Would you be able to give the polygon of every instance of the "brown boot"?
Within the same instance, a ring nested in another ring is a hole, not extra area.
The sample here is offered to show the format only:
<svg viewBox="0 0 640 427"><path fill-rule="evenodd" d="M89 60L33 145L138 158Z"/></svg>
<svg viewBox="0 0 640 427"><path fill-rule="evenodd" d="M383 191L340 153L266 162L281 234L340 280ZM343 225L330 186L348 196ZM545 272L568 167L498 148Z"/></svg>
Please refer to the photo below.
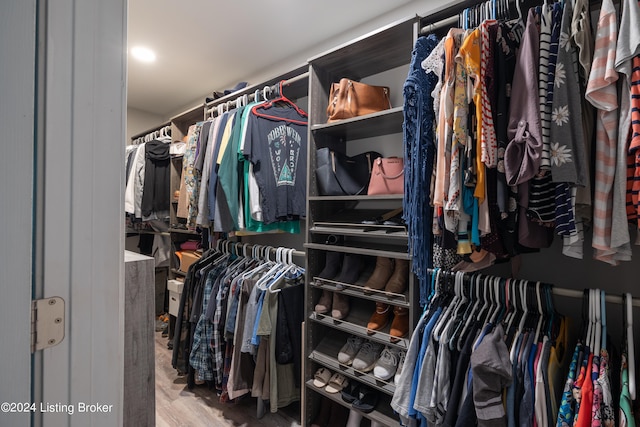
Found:
<svg viewBox="0 0 640 427"><path fill-rule="evenodd" d="M392 275L388 281L385 287L385 291L393 293L401 294L405 292L409 278L409 260L395 259L395 267Z"/></svg>
<svg viewBox="0 0 640 427"><path fill-rule="evenodd" d="M381 302L376 302L376 308L369 321L367 327L367 329L371 332L380 330L385 327L388 323L391 310L389 305Z"/></svg>
<svg viewBox="0 0 640 427"><path fill-rule="evenodd" d="M380 290L384 289L390 277L392 276L394 268L393 269L394 264L392 259L383 257L377 257L375 269L367 281L364 286L365 293L371 290Z"/></svg>
<svg viewBox="0 0 640 427"><path fill-rule="evenodd" d="M324 289L320 298L315 306L315 312L319 314L325 314L331 311L332 307L333 296L331 291Z"/></svg>
<svg viewBox="0 0 640 427"><path fill-rule="evenodd" d="M393 310L394 314L394 318L389 332L392 337L391 340L394 342L397 341L393 337L400 338L404 337L408 334L409 328L409 312L408 308L400 307L396 306Z"/></svg>
<svg viewBox="0 0 640 427"><path fill-rule="evenodd" d="M333 298L332 317L339 320L346 318L349 312L349 296L344 295L340 292L333 292Z"/></svg>

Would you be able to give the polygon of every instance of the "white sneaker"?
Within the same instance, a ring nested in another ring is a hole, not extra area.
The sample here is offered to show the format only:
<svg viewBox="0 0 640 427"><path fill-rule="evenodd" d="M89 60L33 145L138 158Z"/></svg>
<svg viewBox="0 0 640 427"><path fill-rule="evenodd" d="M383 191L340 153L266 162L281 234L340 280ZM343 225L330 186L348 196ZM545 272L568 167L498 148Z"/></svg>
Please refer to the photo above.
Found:
<svg viewBox="0 0 640 427"><path fill-rule="evenodd" d="M377 360L380 356L380 354L383 348L383 345L378 343L366 342L362 346L357 354L353 360L352 365L354 369L364 372L368 372L373 369Z"/></svg>
<svg viewBox="0 0 640 427"><path fill-rule="evenodd" d="M339 363L347 365L351 365L354 358L364 343L364 339L360 337L354 336L350 336L340 350L338 354L338 359Z"/></svg>
<svg viewBox="0 0 640 427"><path fill-rule="evenodd" d="M400 380L400 377L403 367L405 361L406 353L405 351L400 351L399 354L399 360L397 365L397 369L394 378L394 384L398 384Z"/></svg>
<svg viewBox="0 0 640 427"><path fill-rule="evenodd" d="M394 349L387 347L382 351L381 356L375 365L373 372L374 376L382 380L386 381L393 377L396 374L399 360L399 350Z"/></svg>

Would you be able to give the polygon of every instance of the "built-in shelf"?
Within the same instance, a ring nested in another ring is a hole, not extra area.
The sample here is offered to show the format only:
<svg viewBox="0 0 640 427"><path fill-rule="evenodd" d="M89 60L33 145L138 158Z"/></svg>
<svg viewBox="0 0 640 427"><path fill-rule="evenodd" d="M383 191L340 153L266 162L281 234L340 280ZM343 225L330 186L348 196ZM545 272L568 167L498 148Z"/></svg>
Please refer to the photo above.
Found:
<svg viewBox="0 0 640 427"><path fill-rule="evenodd" d="M364 237L372 237L402 240L407 240L408 234L404 227L391 227L371 226L350 224L352 225L344 226L335 225L333 226L315 225L308 230L312 233L319 234L331 234L347 236Z"/></svg>
<svg viewBox="0 0 640 427"><path fill-rule="evenodd" d="M186 277L186 273L180 270L173 268L171 270L172 274L173 273L180 276Z"/></svg>
<svg viewBox="0 0 640 427"><path fill-rule="evenodd" d="M366 326L371 316L375 310L375 304L365 305L352 303L350 312L346 319L340 320L333 318L330 313L325 315L312 312L309 317L309 320L322 324L331 328L343 331L349 334L356 335L374 342L395 347L402 350L406 350L409 343L407 337L403 338L399 338L392 337L389 333L393 317L393 307L389 307L390 312L388 325L378 331L369 331Z"/></svg>
<svg viewBox="0 0 640 427"><path fill-rule="evenodd" d="M173 228L169 229L170 234L171 233L183 234L194 235L200 235L200 233L196 231L192 230L184 229L180 229Z"/></svg>
<svg viewBox="0 0 640 427"><path fill-rule="evenodd" d="M398 133L402 133L403 115L403 107L397 107L390 109L381 111L362 116L342 120L330 123L313 125L311 130L315 133L319 133L346 140L354 140L371 137Z"/></svg>
<svg viewBox="0 0 640 427"><path fill-rule="evenodd" d="M310 354L309 359L328 368L333 371L338 372L357 381L376 389L388 395L392 396L395 390L395 386L393 382L393 378L389 381L384 381L375 377L371 372L367 373L357 370L352 367L340 363L337 358L337 354L344 343L338 338L328 337L324 338Z"/></svg>
<svg viewBox="0 0 640 427"><path fill-rule="evenodd" d="M366 299L377 302L380 302L397 306L409 308L410 304L407 293L401 294L393 293L382 291L372 290L367 293L365 293L363 286L364 283L347 284L325 279L315 277L310 283L311 286L318 289L325 289L331 291L338 291L345 295L357 298ZM342 289L337 288L342 285Z"/></svg>
<svg viewBox="0 0 640 427"><path fill-rule="evenodd" d="M367 413L363 412L352 407L353 406L343 400L340 393L329 393L323 388L316 387L313 383L313 380L309 380L305 383L307 388L337 403L356 411L364 417L385 426L392 426L399 425L399 419L392 417L392 410L390 406L390 399L385 399L382 395L374 411ZM388 409L386 413L384 409Z"/></svg>
<svg viewBox="0 0 640 427"><path fill-rule="evenodd" d="M399 194L394 194L390 195L375 195L335 196L309 196L309 201L325 201L323 202L332 201L386 201L390 200L395 201L395 200L402 201L404 196L405 195Z"/></svg>
<svg viewBox="0 0 640 427"><path fill-rule="evenodd" d="M373 75L408 63L413 47L414 25L417 21L417 15L390 24L375 31L311 58L309 62L312 66L331 70L332 74L336 76L346 77L358 80L364 77Z"/></svg>
<svg viewBox="0 0 640 427"><path fill-rule="evenodd" d="M351 253L370 256L377 256L390 258L410 260L411 256L407 251L407 245L392 245L376 244L377 249L373 249L368 245L358 242L349 242L350 246L330 245L315 243L304 243L305 248L313 249L346 253Z"/></svg>

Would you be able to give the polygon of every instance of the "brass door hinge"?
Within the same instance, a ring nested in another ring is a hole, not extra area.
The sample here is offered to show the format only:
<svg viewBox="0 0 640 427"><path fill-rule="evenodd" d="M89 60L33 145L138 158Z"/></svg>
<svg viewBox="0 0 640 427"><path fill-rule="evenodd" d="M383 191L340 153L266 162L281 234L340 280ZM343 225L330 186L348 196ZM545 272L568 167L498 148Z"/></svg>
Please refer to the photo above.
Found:
<svg viewBox="0 0 640 427"><path fill-rule="evenodd" d="M64 339L65 329L65 301L59 296L32 301L31 312L31 353L57 345Z"/></svg>

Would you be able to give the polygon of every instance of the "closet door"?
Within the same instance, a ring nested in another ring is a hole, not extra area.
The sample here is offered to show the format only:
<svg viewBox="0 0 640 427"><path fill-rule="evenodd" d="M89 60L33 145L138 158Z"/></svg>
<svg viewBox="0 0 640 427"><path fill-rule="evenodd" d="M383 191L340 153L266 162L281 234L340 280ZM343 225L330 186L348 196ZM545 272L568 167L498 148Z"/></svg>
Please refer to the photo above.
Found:
<svg viewBox="0 0 640 427"><path fill-rule="evenodd" d="M3 134L2 153L0 157L0 240L0 288L2 292L0 299L0 334L2 362L0 368L0 425L23 426L30 425L30 412L16 413L8 412L4 402L27 402L31 401L30 324L29 303L31 299L32 283L31 254L32 250L33 173L34 135L33 127L35 106L35 20L36 0L25 0L18 2L1 2L0 7L0 73L3 77L0 83L0 117L0 128Z"/></svg>
<svg viewBox="0 0 640 427"><path fill-rule="evenodd" d="M1 217L0 274L0 323L1 327L0 402L15 403L13 408L27 412L6 413L6 405L0 408L0 426L122 426L123 352L123 289L124 261L123 182L126 91L126 1L75 0L47 1L24 0L19 2L1 2L0 9L0 126L4 134L0 159ZM30 300L55 296L64 299L64 338L52 347L30 353Z"/></svg>

